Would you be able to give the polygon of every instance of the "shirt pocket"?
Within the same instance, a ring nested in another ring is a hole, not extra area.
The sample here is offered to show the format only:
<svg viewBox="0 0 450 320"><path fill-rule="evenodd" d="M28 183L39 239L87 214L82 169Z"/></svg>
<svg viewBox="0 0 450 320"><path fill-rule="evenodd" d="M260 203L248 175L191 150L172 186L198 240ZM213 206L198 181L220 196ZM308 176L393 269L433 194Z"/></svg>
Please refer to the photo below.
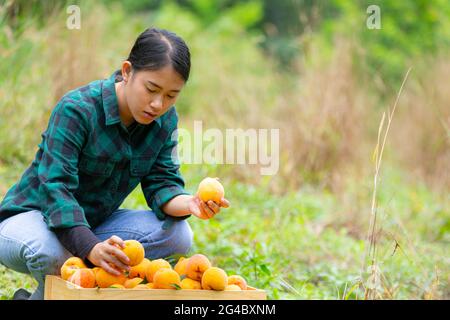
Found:
<svg viewBox="0 0 450 320"><path fill-rule="evenodd" d="M154 158L146 157L136 157L131 159L130 168L130 172L131 176L138 177L142 177L148 175L150 172L152 167L155 160Z"/></svg>
<svg viewBox="0 0 450 320"><path fill-rule="evenodd" d="M111 159L107 158L103 158L95 157L85 154L83 154L80 159L79 163L79 167L80 171L87 175L101 177L110 177L114 168L115 164Z"/></svg>

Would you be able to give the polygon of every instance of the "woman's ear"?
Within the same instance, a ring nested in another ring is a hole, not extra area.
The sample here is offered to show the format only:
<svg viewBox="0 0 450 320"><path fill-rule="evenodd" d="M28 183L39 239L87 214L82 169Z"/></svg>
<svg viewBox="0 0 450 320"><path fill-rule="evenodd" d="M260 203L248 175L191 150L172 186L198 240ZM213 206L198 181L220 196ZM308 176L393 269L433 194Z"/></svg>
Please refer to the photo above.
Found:
<svg viewBox="0 0 450 320"><path fill-rule="evenodd" d="M131 75L132 70L131 63L128 61L124 61L122 64L122 77L124 82L127 83Z"/></svg>

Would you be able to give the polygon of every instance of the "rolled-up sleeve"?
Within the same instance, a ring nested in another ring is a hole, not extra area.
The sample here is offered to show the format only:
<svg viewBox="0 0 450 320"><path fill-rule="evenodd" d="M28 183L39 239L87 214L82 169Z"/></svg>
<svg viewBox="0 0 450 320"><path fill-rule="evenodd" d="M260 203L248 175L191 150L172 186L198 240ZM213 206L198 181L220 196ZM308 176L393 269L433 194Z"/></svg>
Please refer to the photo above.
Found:
<svg viewBox="0 0 450 320"><path fill-rule="evenodd" d="M78 174L78 158L87 137L87 123L86 116L74 103L62 100L57 105L53 111L42 144L43 153L38 170L38 176L40 181L39 194L41 209L45 221L50 229L59 228L66 228L81 225L90 227L85 217L84 210L79 204L74 195L79 183Z"/></svg>
<svg viewBox="0 0 450 320"><path fill-rule="evenodd" d="M190 194L184 188L185 184L179 170L179 162L177 152L178 139L176 127L165 142L154 163L149 174L144 177L141 181L141 187L147 203L152 210L160 220L164 220L167 215L160 209L163 205L176 196L183 194ZM190 217L189 215L178 218L183 219Z"/></svg>

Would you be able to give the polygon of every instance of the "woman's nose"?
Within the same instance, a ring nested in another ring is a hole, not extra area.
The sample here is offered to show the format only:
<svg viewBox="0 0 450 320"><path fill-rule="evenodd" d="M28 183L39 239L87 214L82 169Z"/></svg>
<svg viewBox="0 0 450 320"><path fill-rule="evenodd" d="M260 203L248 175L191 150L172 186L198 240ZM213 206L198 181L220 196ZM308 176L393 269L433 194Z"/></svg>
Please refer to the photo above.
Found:
<svg viewBox="0 0 450 320"><path fill-rule="evenodd" d="M163 102L162 104L162 99L160 98L156 98L152 100L151 104L150 104L153 110L157 112L159 112L162 108Z"/></svg>

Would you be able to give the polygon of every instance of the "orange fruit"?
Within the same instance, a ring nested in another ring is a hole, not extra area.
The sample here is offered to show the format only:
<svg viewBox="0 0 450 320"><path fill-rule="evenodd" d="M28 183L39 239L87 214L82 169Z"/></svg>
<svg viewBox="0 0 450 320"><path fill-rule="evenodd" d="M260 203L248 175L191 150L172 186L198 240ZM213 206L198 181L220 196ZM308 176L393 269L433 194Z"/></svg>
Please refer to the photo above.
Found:
<svg viewBox="0 0 450 320"><path fill-rule="evenodd" d="M163 268L162 268L157 271L156 272L153 277L153 287L156 289L177 289L177 286L180 287L181 283L179 274L175 271L173 269Z"/></svg>
<svg viewBox="0 0 450 320"><path fill-rule="evenodd" d="M76 269L72 275L70 276L69 281L75 284L84 288L92 288L96 287L96 279L95 274L93 270L88 268L82 268L80 269Z"/></svg>
<svg viewBox="0 0 450 320"><path fill-rule="evenodd" d="M239 291L243 290L237 285L233 284L229 285L227 285L224 290L227 291Z"/></svg>
<svg viewBox="0 0 450 320"><path fill-rule="evenodd" d="M146 278L148 282L153 282L153 277L156 272L160 269L165 268L172 269L172 268L169 262L163 259L157 259L150 262L147 267L146 274Z"/></svg>
<svg viewBox="0 0 450 320"><path fill-rule="evenodd" d="M81 258L77 257L71 257L65 261L60 270L61 276L62 279L67 280L70 278L77 269L86 268L88 268L87 267Z"/></svg>
<svg viewBox="0 0 450 320"><path fill-rule="evenodd" d="M137 278L127 279L124 283L124 287L128 289L133 288L140 284L143 280L142 278L136 277Z"/></svg>
<svg viewBox="0 0 450 320"><path fill-rule="evenodd" d="M216 267L212 267L208 269L204 272L204 273L201 280L202 288L206 290L214 290L221 291L225 290L225 289L228 284L228 278L226 273L223 269Z"/></svg>
<svg viewBox="0 0 450 320"><path fill-rule="evenodd" d="M187 277L192 279L194 280L201 281L202 276L205 271L209 268L211 267L211 263L207 257L205 255L201 254L194 254L194 255L190 257L186 265L186 270L185 268L186 275Z"/></svg>
<svg viewBox="0 0 450 320"><path fill-rule="evenodd" d="M242 289L240 290L245 290L247 289L247 285L246 280L242 277L238 275L232 275L228 277L228 285L237 285Z"/></svg>
<svg viewBox="0 0 450 320"><path fill-rule="evenodd" d="M201 290L202 288L201 284L199 281L193 280L189 278L184 278L181 282L181 283L180 287L183 289L194 289Z"/></svg>
<svg viewBox="0 0 450 320"><path fill-rule="evenodd" d="M151 261L149 259L145 258L144 258L142 262L139 264L135 266L130 267L130 270L128 276L130 278L141 277L139 278L145 279L146 275L146 271Z"/></svg>
<svg viewBox="0 0 450 320"><path fill-rule="evenodd" d="M174 267L174 269L180 276L185 275L186 275L186 266L189 259L188 259L184 257L180 257L178 261Z"/></svg>
<svg viewBox="0 0 450 320"><path fill-rule="evenodd" d="M117 284L124 285L124 284L127 279L125 275L123 273L118 276L113 274L109 273L102 268L100 268L96 273L96 279L97 285L101 288L107 288L115 284Z"/></svg>
<svg viewBox="0 0 450 320"><path fill-rule="evenodd" d="M129 266L135 266L141 263L143 260L145 256L145 252L144 248L141 243L135 240L124 240L125 246L122 250L127 256L130 259Z"/></svg>
<svg viewBox="0 0 450 320"><path fill-rule="evenodd" d="M207 177L201 181L198 187L198 192L197 192L200 199L205 202L211 200L219 204L221 203L221 200L224 196L224 189L222 185L219 181L218 178L213 178Z"/></svg>

